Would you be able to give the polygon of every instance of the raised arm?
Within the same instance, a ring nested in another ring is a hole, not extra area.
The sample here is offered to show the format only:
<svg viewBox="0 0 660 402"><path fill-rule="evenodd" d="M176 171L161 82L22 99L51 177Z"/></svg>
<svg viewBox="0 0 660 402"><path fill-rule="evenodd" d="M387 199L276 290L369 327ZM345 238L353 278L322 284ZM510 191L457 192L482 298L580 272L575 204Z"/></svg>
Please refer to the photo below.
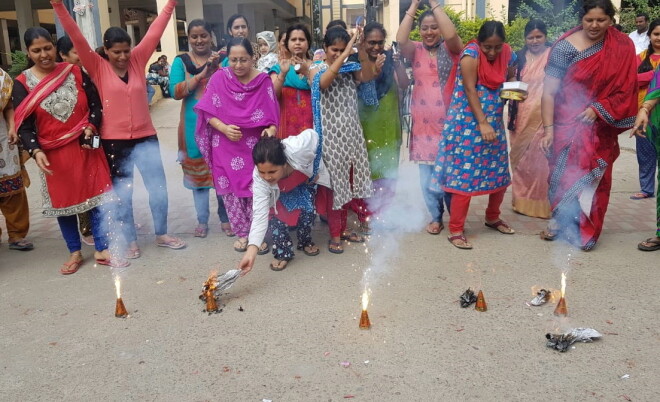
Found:
<svg viewBox="0 0 660 402"><path fill-rule="evenodd" d="M437 0L430 0L431 8L447 47L449 51L455 54L460 54L463 49L463 44L461 39L457 33L454 24L449 18L440 4Z"/></svg>
<svg viewBox="0 0 660 402"><path fill-rule="evenodd" d="M163 9L159 13L157 18L152 23L148 29L147 32L138 45L136 45L132 52L132 57L135 57L138 64L144 70L149 59L155 50L169 22L177 3L176 0L169 0Z"/></svg>
<svg viewBox="0 0 660 402"><path fill-rule="evenodd" d="M339 70L342 66L345 60L351 55L353 46L357 38L357 30L353 35L346 47L340 56L322 73L318 69L314 69L315 73L311 74L309 78L310 82L313 82L314 75L317 73L321 73L320 83L320 88L325 89L329 88L334 80L339 74Z"/></svg>
<svg viewBox="0 0 660 402"><path fill-rule="evenodd" d="M70 38L80 58L82 64L92 78L96 79L98 77L99 65L104 61L89 44L76 23L68 12L66 8L62 3L62 0L52 0L51 4L65 31Z"/></svg>
<svg viewBox="0 0 660 402"><path fill-rule="evenodd" d="M409 59L413 58L415 48L413 43L409 40L410 33L412 29L415 18L415 14L419 6L420 0L412 0L410 7L405 13L396 35L396 40L400 47L400 50L403 56Z"/></svg>

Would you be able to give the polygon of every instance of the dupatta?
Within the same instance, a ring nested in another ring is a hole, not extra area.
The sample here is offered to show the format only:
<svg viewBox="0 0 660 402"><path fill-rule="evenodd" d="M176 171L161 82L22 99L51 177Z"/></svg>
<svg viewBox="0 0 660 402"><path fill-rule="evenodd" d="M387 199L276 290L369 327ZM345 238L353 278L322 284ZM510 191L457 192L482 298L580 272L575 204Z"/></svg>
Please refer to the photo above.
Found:
<svg viewBox="0 0 660 402"><path fill-rule="evenodd" d="M75 72L80 73L79 67L69 63L58 63L53 71L41 80L39 82L15 110L15 125L18 129L25 119L35 112L43 100L59 88L65 81L70 74ZM39 142L41 148L45 150L58 148L71 142L77 139L85 127L90 126L88 118L88 114L74 114L68 118L73 119L78 118L70 129L60 133L54 138L45 138L40 135Z"/></svg>

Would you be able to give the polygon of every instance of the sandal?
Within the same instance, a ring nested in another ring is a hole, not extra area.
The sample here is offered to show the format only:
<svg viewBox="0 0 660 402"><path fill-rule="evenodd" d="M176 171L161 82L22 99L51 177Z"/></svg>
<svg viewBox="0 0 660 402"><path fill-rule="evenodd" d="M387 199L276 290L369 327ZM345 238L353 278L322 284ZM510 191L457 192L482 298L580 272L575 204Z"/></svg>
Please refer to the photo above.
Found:
<svg viewBox="0 0 660 402"><path fill-rule="evenodd" d="M361 236L354 232L345 232L341 234L340 239L343 240L356 243L362 243L366 240Z"/></svg>
<svg viewBox="0 0 660 402"><path fill-rule="evenodd" d="M182 249L186 247L186 243L182 240L174 236L166 235L170 238L169 239L164 241L158 241L157 239L156 244L160 247L164 247L169 248L175 250Z"/></svg>
<svg viewBox="0 0 660 402"><path fill-rule="evenodd" d="M319 254L320 253L320 249L316 246L314 242L310 242L305 245L299 244L298 244L297 248L298 250L302 250L307 256L315 256Z"/></svg>
<svg viewBox="0 0 660 402"><path fill-rule="evenodd" d="M431 234L432 235L439 235L444 228L444 225L440 222L432 222L427 225L426 229L427 233ZM436 228L435 224L436 225L438 226Z"/></svg>
<svg viewBox="0 0 660 402"><path fill-rule="evenodd" d="M141 256L141 252L139 248L137 247L133 248L129 248L126 252L124 256L125 258L130 259L136 259L140 257Z"/></svg>
<svg viewBox="0 0 660 402"><path fill-rule="evenodd" d="M129 261L125 259L115 258L112 258L108 259L96 259L96 263L100 265L109 266L113 268L122 268L130 266L130 262Z"/></svg>
<svg viewBox="0 0 660 402"><path fill-rule="evenodd" d="M239 238L234 242L233 247L235 251L240 252L245 252L247 249L247 245L248 240L245 238Z"/></svg>
<svg viewBox="0 0 660 402"><path fill-rule="evenodd" d="M448 236L448 239L451 244L460 249L472 249L473 247L467 240L463 233L459 233L461 234L452 235ZM461 243L458 242L459 239Z"/></svg>
<svg viewBox="0 0 660 402"><path fill-rule="evenodd" d="M341 242L334 242L330 239L328 242L328 251L335 254L342 254L344 251L343 246Z"/></svg>
<svg viewBox="0 0 660 402"><path fill-rule="evenodd" d="M267 254L270 250L268 243L264 242L263 242L259 248L258 252L256 253L259 255L263 255Z"/></svg>
<svg viewBox="0 0 660 402"><path fill-rule="evenodd" d="M84 260L83 260L82 256L79 255L80 259L77 260L72 262L66 262L62 265L60 269L60 273L63 275L68 275L76 273L82 265Z"/></svg>
<svg viewBox="0 0 660 402"><path fill-rule="evenodd" d="M365 236L369 236L373 233L372 232L371 226L369 221L365 221L360 224L360 233Z"/></svg>
<svg viewBox="0 0 660 402"><path fill-rule="evenodd" d="M500 220L497 221L492 223L486 222L485 221L485 226L496 230L503 234L513 235L516 232L506 223L500 219Z"/></svg>
<svg viewBox="0 0 660 402"><path fill-rule="evenodd" d="M228 222L224 222L226 223L221 223L221 229L227 237L235 237L236 235L233 231L230 223Z"/></svg>
<svg viewBox="0 0 660 402"><path fill-rule="evenodd" d="M636 193L631 196L630 197L631 200L639 200L653 197L653 194L649 194L644 192L640 192Z"/></svg>
<svg viewBox="0 0 660 402"><path fill-rule="evenodd" d="M202 238L206 238L208 234L208 225L206 224L198 224L198 225L194 230L194 237Z"/></svg>
<svg viewBox="0 0 660 402"><path fill-rule="evenodd" d="M655 251L660 250L660 239L656 237L655 238L651 237L653 238L649 238L644 241L639 243L638 245L638 249L642 251Z"/></svg>
<svg viewBox="0 0 660 402"><path fill-rule="evenodd" d="M276 262L276 264L270 263L270 269L274 271L281 271L285 269L288 263L288 260L275 260Z"/></svg>
<svg viewBox="0 0 660 402"><path fill-rule="evenodd" d="M547 241L553 241L557 238L558 234L559 233L548 228L547 228L540 232L540 238Z"/></svg>
<svg viewBox="0 0 660 402"><path fill-rule="evenodd" d="M87 236L82 236L81 239L82 243L89 246L93 246L95 245L93 236L91 235Z"/></svg>
<svg viewBox="0 0 660 402"><path fill-rule="evenodd" d="M29 251L34 249L34 244L24 239L14 242L10 242L9 245L9 249L14 250L25 251Z"/></svg>

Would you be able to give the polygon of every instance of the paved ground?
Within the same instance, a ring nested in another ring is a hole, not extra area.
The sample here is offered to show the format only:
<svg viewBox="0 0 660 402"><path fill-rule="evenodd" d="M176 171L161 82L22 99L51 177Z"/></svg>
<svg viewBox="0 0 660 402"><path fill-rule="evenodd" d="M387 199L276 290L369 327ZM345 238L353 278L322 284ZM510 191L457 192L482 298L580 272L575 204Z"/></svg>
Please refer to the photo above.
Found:
<svg viewBox="0 0 660 402"><path fill-rule="evenodd" d="M563 400L658 400L657 362L660 357L657 288L660 281L659 254L637 252L636 243L654 233L654 201L629 201L628 196L638 189L633 140L620 137L625 150L615 165L615 184L603 234L597 248L589 253L577 252L562 244L539 241L537 234L546 222L517 215L507 207L503 215L519 232L512 237L500 235L483 227L484 196L474 200L466 229L476 249L466 252L452 248L444 235L430 236L421 231L426 217L419 211L395 217L412 231L383 230L376 233L368 245L350 245L343 256L330 255L324 247L320 257L299 256L280 274L266 268L271 257L259 257L255 271L240 280L221 301L225 311L211 316L202 313L203 304L197 299L201 284L212 269L224 271L234 267L240 255L231 250L231 240L220 233L217 223L207 239L193 239L194 212L190 193L181 186L181 172L175 160L178 103L167 99L154 106L151 112L160 136L170 195L170 230L189 240L189 248L177 252L155 247L145 195L139 182L136 186L136 216L145 227L139 232L143 256L122 274L123 298L131 316L124 320L113 317L115 299L112 272L91 262L92 247L83 249L89 261L74 275L65 278L56 271L68 255L55 221L40 216L38 187L30 188L33 252L19 253L0 245L0 400L255 400L340 400L351 397L361 400L528 400L537 398ZM556 321L550 305L534 308L527 305L535 286L557 288L569 252L573 254L567 289L569 318ZM606 335L596 344L581 344L563 355L544 347L545 332L576 326L594 327ZM414 166L403 164L398 202L413 206L423 212ZM484 290L489 309L484 313L458 307L457 298L468 286ZM373 326L369 331L358 330L363 273L369 267L370 313ZM315 229L317 244L327 242L326 226L319 224Z"/></svg>

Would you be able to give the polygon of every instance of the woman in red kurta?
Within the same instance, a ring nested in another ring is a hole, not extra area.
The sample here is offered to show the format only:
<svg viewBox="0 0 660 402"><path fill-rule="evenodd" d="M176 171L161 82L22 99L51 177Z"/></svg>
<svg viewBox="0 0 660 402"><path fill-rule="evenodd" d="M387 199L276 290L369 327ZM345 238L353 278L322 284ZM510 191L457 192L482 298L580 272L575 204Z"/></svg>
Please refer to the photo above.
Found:
<svg viewBox="0 0 660 402"><path fill-rule="evenodd" d="M57 218L71 255L69 259L60 269L61 274L74 274L83 262L76 214L88 211L92 213L92 230L94 235L96 251L95 256L97 263L105 265L127 266L127 261L111 259L108 248L106 216L98 207L108 201L111 188L109 169L102 148L94 148L85 142L95 134L101 122L101 101L89 79L80 68L68 63L56 63L56 50L48 32L42 28L31 28L26 31L25 40L31 67L27 69L16 78L13 90L13 101L16 108L15 123L24 146L35 160L42 172L44 215Z"/></svg>
<svg viewBox="0 0 660 402"><path fill-rule="evenodd" d="M548 227L541 235L545 240L554 240L560 232L570 241L586 251L594 247L602 230L603 223L608 204L612 182L612 166L619 154L617 135L633 125L637 103L637 78L633 44L628 37L611 26L615 11L610 0L586 0L580 12L582 24L562 36L554 46L549 57L542 101L542 116L545 133L541 145L550 155L550 184L549 193L553 218Z"/></svg>

